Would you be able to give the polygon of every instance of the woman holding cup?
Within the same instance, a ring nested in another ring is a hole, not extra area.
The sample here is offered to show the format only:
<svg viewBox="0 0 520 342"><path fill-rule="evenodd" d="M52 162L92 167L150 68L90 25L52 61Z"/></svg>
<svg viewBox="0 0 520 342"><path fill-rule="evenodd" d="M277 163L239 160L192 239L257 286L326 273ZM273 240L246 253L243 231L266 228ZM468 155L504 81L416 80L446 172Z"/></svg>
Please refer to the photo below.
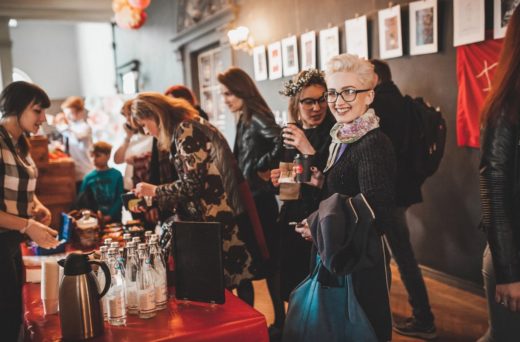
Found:
<svg viewBox="0 0 520 342"><path fill-rule="evenodd" d="M22 323L22 288L24 277L20 244L23 240L23 234L27 235L42 248L55 248L58 244L56 238L57 232L47 226L51 223L51 213L38 199L35 194L37 168L29 153L29 143L26 136L31 133L35 134L46 119L44 110L50 106L50 101L46 93L36 85L20 81L9 84L0 95L0 111L2 115L0 122L0 178L3 185L0 195L0 250L0 273L3 277L0 281L0 329L2 333L2 337L9 341L17 341Z"/></svg>
<svg viewBox="0 0 520 342"><path fill-rule="evenodd" d="M289 97L289 119L295 124L290 124L283 128L283 143L287 150L292 148L299 154L298 159L307 162L298 165L323 170L328 154L331 138L328 133L336 121L328 109L323 93L327 90L323 72L316 69L309 69L301 72L290 81L286 83L280 93ZM271 174L271 180L274 186L280 187L281 199L285 198L279 214L279 224L281 236L280 261L280 266L277 271L280 287L280 293L283 300L288 301L290 292L309 274L309 266L311 251L311 244L301 238L294 230L294 222L299 222L317 209L320 199L320 189L307 184L279 184L281 169L272 169ZM275 308L275 327L282 331L285 314L283 302L281 307ZM297 195L292 198L283 196L286 190ZM309 174L311 170L301 170L297 175Z"/></svg>

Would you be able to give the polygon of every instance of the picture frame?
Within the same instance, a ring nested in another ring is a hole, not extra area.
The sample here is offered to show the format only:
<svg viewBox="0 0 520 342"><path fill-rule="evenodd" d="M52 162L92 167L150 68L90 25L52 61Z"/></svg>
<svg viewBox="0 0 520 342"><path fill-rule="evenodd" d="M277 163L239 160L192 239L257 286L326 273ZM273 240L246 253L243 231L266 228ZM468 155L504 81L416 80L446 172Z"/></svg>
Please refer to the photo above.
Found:
<svg viewBox="0 0 520 342"><path fill-rule="evenodd" d="M485 40L485 0L453 0L454 26L454 37L453 41L454 47L479 42Z"/></svg>
<svg viewBox="0 0 520 342"><path fill-rule="evenodd" d="M299 71L298 55L297 36L292 36L281 40L282 50L283 73L284 77L289 76L297 74Z"/></svg>
<svg viewBox="0 0 520 342"><path fill-rule="evenodd" d="M339 55L339 31L337 26L326 29L319 31L320 53L320 67L323 71L327 62L333 57Z"/></svg>
<svg viewBox="0 0 520 342"><path fill-rule="evenodd" d="M267 62L266 55L266 50L265 45L261 45L253 48L253 56L254 76L256 81L260 81L267 80L268 76Z"/></svg>
<svg viewBox="0 0 520 342"><path fill-rule="evenodd" d="M438 52L438 11L437 0L422 0L409 3L409 25L410 55L416 55L434 53Z"/></svg>
<svg viewBox="0 0 520 342"><path fill-rule="evenodd" d="M380 58L385 59L393 58L402 56L403 54L402 35L400 5L398 5L378 11L379 42Z"/></svg>
<svg viewBox="0 0 520 342"><path fill-rule="evenodd" d="M506 32L508 22L515 8L520 4L520 0L494 0L494 31L493 35L494 39L499 39L504 37Z"/></svg>
<svg viewBox="0 0 520 342"><path fill-rule="evenodd" d="M278 79L282 77L282 56L281 45L280 41L278 41L268 45L268 51L269 73L269 79L271 80Z"/></svg>
<svg viewBox="0 0 520 342"><path fill-rule="evenodd" d="M300 39L301 53L301 69L304 70L312 69L316 68L316 31L310 31L301 35Z"/></svg>
<svg viewBox="0 0 520 342"><path fill-rule="evenodd" d="M368 46L367 19L365 14L356 18L350 19L345 21L345 29L346 51L349 54L353 54L366 59L369 59Z"/></svg>

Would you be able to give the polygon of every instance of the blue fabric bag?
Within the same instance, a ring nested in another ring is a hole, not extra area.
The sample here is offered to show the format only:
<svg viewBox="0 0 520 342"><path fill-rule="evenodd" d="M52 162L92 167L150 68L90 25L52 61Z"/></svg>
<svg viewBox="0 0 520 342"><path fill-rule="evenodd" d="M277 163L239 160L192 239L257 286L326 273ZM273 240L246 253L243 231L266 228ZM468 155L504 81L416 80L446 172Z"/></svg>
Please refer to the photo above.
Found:
<svg viewBox="0 0 520 342"><path fill-rule="evenodd" d="M321 284L318 279L320 268L324 268L318 255L316 265L313 272L291 293L288 311L284 327L283 342L313 342L317 341L332 342L336 341L340 342L367 342L378 341L375 333L362 308L356 298L352 282L352 275L334 276L337 280L332 288Z"/></svg>

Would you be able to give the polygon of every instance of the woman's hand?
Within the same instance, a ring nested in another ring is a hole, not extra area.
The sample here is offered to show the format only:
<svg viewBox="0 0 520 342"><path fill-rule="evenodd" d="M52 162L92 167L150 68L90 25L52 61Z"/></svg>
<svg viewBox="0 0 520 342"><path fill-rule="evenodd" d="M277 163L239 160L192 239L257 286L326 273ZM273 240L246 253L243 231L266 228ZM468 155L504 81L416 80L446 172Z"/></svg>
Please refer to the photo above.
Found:
<svg viewBox="0 0 520 342"><path fill-rule="evenodd" d="M513 312L520 312L520 282L514 282L516 283L500 284L496 284L496 290L495 299L497 302Z"/></svg>
<svg viewBox="0 0 520 342"><path fill-rule="evenodd" d="M306 219L304 219L304 220L296 225L295 230L298 233L307 241L313 241L311 232Z"/></svg>
<svg viewBox="0 0 520 342"><path fill-rule="evenodd" d="M302 154L309 155L313 155L317 152L315 150L305 135L304 131L295 125L293 124L283 128L283 132L282 136L284 139L283 144L293 146Z"/></svg>
<svg viewBox="0 0 520 342"><path fill-rule="evenodd" d="M33 209L32 214L33 215L35 220L47 226L51 223L52 216L51 213L48 208L47 208L42 204L38 201L35 201L35 204Z"/></svg>
<svg viewBox="0 0 520 342"><path fill-rule="evenodd" d="M49 249L57 247L59 243L56 239L57 233L56 231L41 223L31 219L29 219L27 227L25 230L25 232L35 243L44 248Z"/></svg>
<svg viewBox="0 0 520 342"><path fill-rule="evenodd" d="M157 186L149 183L141 182L136 185L135 189L131 190L139 197L143 197L145 196L154 197L156 196L156 192Z"/></svg>
<svg viewBox="0 0 520 342"><path fill-rule="evenodd" d="M270 172L270 178L273 185L273 186L278 187L280 186L279 179L281 175L281 170L279 169L272 169Z"/></svg>

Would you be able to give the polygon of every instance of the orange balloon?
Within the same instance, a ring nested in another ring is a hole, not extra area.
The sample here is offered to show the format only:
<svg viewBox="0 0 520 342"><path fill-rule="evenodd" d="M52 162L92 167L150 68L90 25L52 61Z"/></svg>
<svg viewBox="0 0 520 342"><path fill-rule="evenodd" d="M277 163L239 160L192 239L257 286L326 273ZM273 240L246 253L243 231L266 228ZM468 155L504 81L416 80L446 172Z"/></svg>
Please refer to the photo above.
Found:
<svg viewBox="0 0 520 342"><path fill-rule="evenodd" d="M128 0L128 2L132 7L143 10L149 6L151 1L152 0Z"/></svg>
<svg viewBox="0 0 520 342"><path fill-rule="evenodd" d="M128 0L113 0L112 3L112 8L114 12L115 13L119 12L123 7L128 6L129 6Z"/></svg>
<svg viewBox="0 0 520 342"><path fill-rule="evenodd" d="M131 25L131 29L138 29L142 26L143 26L147 19L147 14L145 11L141 11L140 13L140 17L138 21L133 25Z"/></svg>
<svg viewBox="0 0 520 342"><path fill-rule="evenodd" d="M121 28L125 29L129 29L131 28L132 20L132 11L130 7L128 6L123 6L119 11L115 13L115 21L117 25Z"/></svg>

